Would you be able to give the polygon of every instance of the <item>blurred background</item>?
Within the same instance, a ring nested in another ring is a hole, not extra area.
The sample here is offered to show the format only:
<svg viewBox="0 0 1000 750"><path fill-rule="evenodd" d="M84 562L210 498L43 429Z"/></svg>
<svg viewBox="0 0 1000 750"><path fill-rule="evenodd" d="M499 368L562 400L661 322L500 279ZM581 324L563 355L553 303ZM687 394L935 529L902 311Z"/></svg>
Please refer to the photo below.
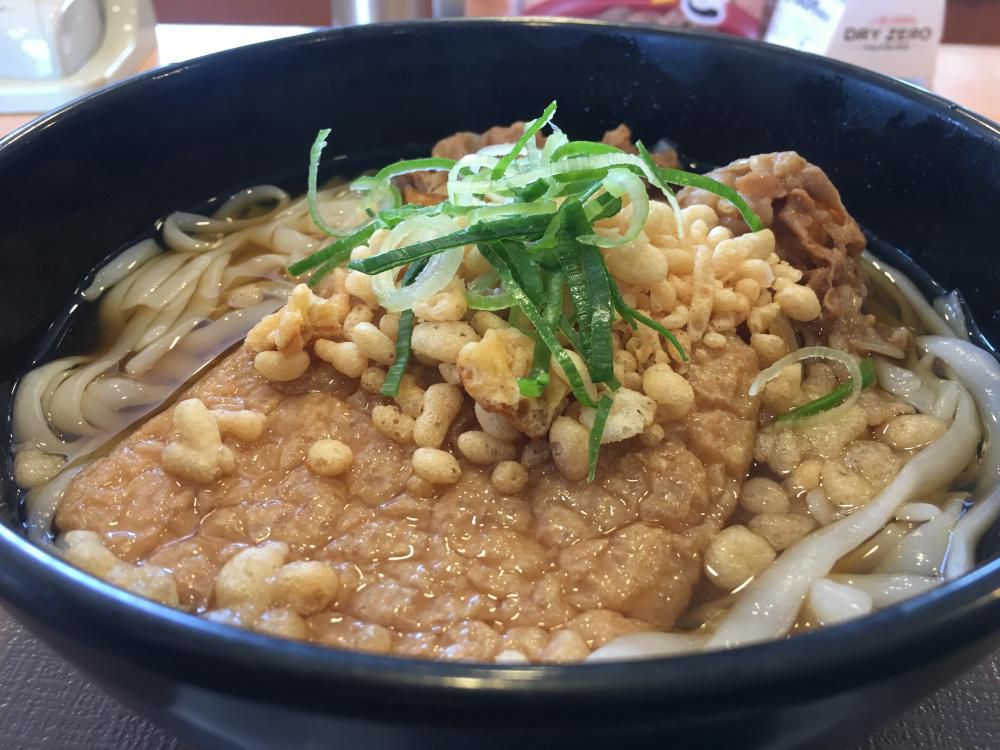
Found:
<svg viewBox="0 0 1000 750"><path fill-rule="evenodd" d="M283 24L316 26L395 18L474 14L485 15L503 15L523 12L525 3L502 0L331 0L285 0L279 4L268 0L214 0L210 4L200 0L154 0L157 18L166 23L250 24ZM1000 44L1000 3L996 0L948 0L943 41L947 43ZM874 0L864 0L863 5L876 7L880 4ZM596 4L566 2L561 5L592 6ZM669 5L669 3L648 3L651 7ZM773 7L774 1L760 4ZM529 1L527 6L543 4ZM699 3L706 7L714 3ZM637 4L619 3L624 6Z"/></svg>
<svg viewBox="0 0 1000 750"><path fill-rule="evenodd" d="M693 29L763 40L845 60L930 88L996 120L1000 115L1000 0L282 0L0 0L0 136L30 117L114 81L143 70L224 49L324 27L426 18L529 15L586 18Z"/></svg>

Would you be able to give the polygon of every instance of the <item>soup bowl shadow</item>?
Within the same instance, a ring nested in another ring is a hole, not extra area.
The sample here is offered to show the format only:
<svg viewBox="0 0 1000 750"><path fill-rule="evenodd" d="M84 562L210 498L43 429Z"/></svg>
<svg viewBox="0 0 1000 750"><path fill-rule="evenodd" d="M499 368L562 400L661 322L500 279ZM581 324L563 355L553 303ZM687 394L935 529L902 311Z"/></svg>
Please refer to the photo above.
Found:
<svg viewBox="0 0 1000 750"><path fill-rule="evenodd" d="M50 645L125 702L196 744L208 747L494 747L673 741L690 748L782 748L834 746L896 712L969 667L1000 643L1000 566L996 530L980 546L981 567L958 581L870 617L788 640L733 650L632 663L518 667L424 662L316 647L227 628L145 601L77 571L26 539L10 465L9 397L17 377L53 347L73 348L52 327L87 274L109 255L145 234L169 210L196 206L240 187L269 180L303 191L306 153L318 128L332 127L330 151L344 154L340 169L421 152L442 135L530 117L557 98L559 126L578 137L594 137L623 121L648 143L665 135L702 163L721 163L753 153L795 149L827 171L857 219L930 274L920 282L961 289L986 338L1000 341L994 293L1000 272L984 239L995 231L1000 195L1000 133L996 125L922 90L846 65L757 43L634 27L541 20L418 23L342 29L257 45L161 69L89 96L26 126L0 142L0 310L6 465L0 543L0 597L7 608Z"/></svg>

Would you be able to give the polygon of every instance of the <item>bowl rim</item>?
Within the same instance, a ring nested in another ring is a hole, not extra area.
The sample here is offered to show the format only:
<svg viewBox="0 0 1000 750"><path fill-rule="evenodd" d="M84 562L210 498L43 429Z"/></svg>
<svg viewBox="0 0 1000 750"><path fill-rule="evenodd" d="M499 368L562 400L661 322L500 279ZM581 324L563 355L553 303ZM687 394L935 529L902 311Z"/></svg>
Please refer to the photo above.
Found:
<svg viewBox="0 0 1000 750"><path fill-rule="evenodd" d="M850 686L895 674L929 659L995 633L1000 622L1000 558L989 561L961 578L868 617L787 639L720 651L628 662L521 666L435 661L362 653L276 638L210 622L120 590L75 568L5 525L0 523L0 593L21 615L34 622L40 589L64 615L76 614L89 626L100 622L112 639L148 648L147 654L176 653L254 675L280 675L323 685L353 699L337 706L342 712L363 714L390 694L405 708L420 712L428 706L449 707L443 716L423 716L426 721L456 723L455 707L495 712L498 699L515 702L529 713L545 714L558 705L571 708L586 704L638 708L661 704L666 696L694 709L714 710L707 698L739 694L742 704L773 701L774 691L785 691L800 699L828 694ZM316 44L336 45L341 38L376 38L460 26L493 28L501 25L540 30L576 29L605 34L697 38L702 45L740 48L747 55L792 57L820 72L856 79L934 110L954 123L1000 143L1000 127L983 116L917 87L850 64L757 41L636 25L546 18L430 20L323 30L225 51L156 69L85 96L18 128L0 141L0 163L47 128L95 106L108 106L148 82L266 53L271 49ZM251 680L224 682L226 692L252 694L262 689ZM179 663L174 668L186 679L191 678L190 665ZM219 684L203 674L194 679ZM174 667L161 665L157 669L169 673Z"/></svg>

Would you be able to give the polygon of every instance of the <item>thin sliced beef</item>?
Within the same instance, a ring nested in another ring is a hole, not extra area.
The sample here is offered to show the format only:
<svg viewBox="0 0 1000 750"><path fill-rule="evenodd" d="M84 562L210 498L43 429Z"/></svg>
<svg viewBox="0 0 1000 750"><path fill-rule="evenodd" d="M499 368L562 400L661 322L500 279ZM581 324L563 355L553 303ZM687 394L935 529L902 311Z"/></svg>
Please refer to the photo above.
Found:
<svg viewBox="0 0 1000 750"><path fill-rule="evenodd" d="M827 313L836 316L839 312L839 295L829 293L837 287L846 285L860 291L864 285L856 260L865 247L865 238L857 223L848 213L836 188L822 170L794 152L779 152L740 159L709 173L711 177L737 190L748 202L764 223L774 231L780 254L803 271L809 284L822 299ZM688 188L678 194L681 205L704 204L715 209L723 224L737 234L747 231L747 227L733 205L704 190Z"/></svg>
<svg viewBox="0 0 1000 750"><path fill-rule="evenodd" d="M896 357L902 357L910 335L908 331L877 324L860 310L868 291L857 259L866 247L865 237L858 224L848 213L838 191L823 170L791 151L757 155L741 159L709 173L711 177L737 190L775 236L778 254L804 272L804 277L823 303L823 315L819 324L800 325L836 348L861 352L877 352ZM736 234L746 232L748 227L732 204L705 190L686 188L677 195L682 206L701 204L711 206L726 226Z"/></svg>

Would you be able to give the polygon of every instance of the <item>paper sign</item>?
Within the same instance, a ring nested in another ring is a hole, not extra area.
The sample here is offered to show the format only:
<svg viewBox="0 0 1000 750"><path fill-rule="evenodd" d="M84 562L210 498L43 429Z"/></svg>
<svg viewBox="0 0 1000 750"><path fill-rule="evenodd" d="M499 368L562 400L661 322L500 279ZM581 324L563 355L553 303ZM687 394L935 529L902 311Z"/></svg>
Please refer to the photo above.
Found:
<svg viewBox="0 0 1000 750"><path fill-rule="evenodd" d="M824 55L871 69L927 87L932 79L937 51L943 31L945 0L778 0L765 39L769 42Z"/></svg>

